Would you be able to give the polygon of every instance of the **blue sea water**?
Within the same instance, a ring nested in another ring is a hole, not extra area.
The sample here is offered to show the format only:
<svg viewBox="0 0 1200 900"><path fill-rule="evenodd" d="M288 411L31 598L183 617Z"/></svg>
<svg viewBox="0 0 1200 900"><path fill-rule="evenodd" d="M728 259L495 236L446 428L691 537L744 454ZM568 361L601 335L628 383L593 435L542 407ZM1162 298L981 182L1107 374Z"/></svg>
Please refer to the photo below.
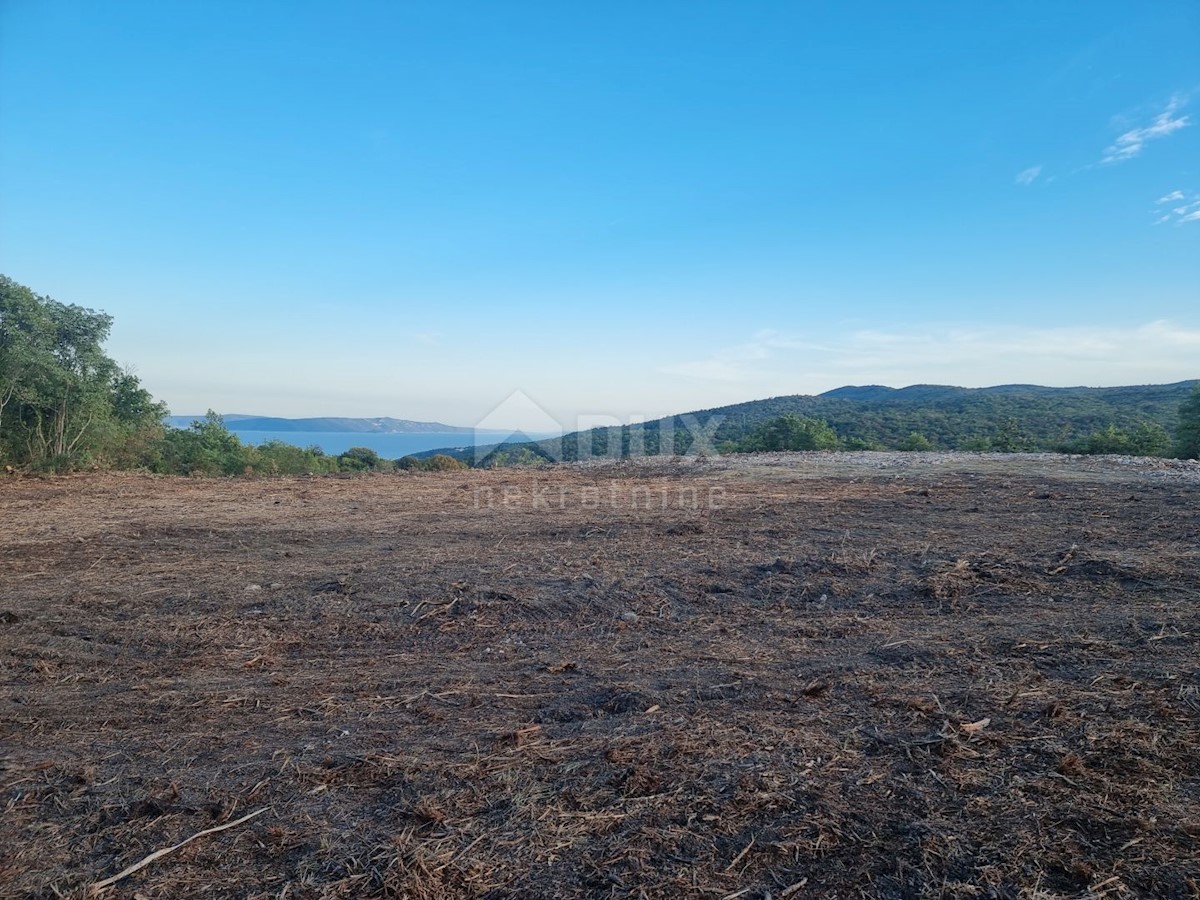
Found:
<svg viewBox="0 0 1200 900"><path fill-rule="evenodd" d="M494 444L505 440L509 436L504 433L481 433L477 436L474 432L380 433L269 431L240 430L230 425L231 430L245 443L257 445L271 440L276 440L302 447L318 446L328 455L337 455L353 447L369 447L386 459L395 459L411 454L446 448L465 448L473 446L478 438L478 444ZM551 436L545 434L521 435L517 440L545 438Z"/></svg>

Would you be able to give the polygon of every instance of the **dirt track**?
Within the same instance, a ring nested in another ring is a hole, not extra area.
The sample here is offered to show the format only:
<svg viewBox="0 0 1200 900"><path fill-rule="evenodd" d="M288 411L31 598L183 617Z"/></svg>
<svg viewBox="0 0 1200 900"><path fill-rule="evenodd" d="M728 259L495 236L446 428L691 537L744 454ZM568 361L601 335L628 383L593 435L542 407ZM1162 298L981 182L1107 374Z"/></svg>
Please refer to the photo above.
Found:
<svg viewBox="0 0 1200 900"><path fill-rule="evenodd" d="M319 479L201 480L125 475L0 480L0 897L83 897L89 885L197 832L266 808L256 819L189 843L107 890L106 897L704 897L1200 897L1200 471L1195 465L1129 461L901 454L770 456L701 462Z"/></svg>

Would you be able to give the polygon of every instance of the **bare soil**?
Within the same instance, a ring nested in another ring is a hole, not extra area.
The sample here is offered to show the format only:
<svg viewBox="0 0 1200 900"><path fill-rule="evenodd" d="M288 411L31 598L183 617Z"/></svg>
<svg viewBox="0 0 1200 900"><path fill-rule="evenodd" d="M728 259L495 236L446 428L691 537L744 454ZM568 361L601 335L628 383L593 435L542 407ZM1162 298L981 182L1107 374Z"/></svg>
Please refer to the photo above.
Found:
<svg viewBox="0 0 1200 900"><path fill-rule="evenodd" d="M1151 461L923 454L797 454L703 461L567 466L543 470L255 480L108 475L0 480L0 897L78 897L159 848L265 808L256 818L190 842L100 892L118 898L503 898L1200 897L1200 466Z"/></svg>

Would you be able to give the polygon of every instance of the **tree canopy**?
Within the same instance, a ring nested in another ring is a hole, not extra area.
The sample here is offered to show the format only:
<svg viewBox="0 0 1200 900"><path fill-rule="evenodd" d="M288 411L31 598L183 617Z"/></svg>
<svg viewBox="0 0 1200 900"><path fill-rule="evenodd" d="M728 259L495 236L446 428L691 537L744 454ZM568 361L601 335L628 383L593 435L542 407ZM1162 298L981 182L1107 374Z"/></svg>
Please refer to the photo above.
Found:
<svg viewBox="0 0 1200 900"><path fill-rule="evenodd" d="M838 435L823 421L791 414L785 414L764 424L743 439L738 449L744 451L787 451L828 450L837 448L839 444Z"/></svg>
<svg viewBox="0 0 1200 900"><path fill-rule="evenodd" d="M161 434L165 406L155 402L133 374L120 368L102 349L113 323L109 315L86 308L61 303L37 293L5 276L0 276L0 458L6 462L60 470L88 464L110 465L126 461L130 446L149 432Z"/></svg>

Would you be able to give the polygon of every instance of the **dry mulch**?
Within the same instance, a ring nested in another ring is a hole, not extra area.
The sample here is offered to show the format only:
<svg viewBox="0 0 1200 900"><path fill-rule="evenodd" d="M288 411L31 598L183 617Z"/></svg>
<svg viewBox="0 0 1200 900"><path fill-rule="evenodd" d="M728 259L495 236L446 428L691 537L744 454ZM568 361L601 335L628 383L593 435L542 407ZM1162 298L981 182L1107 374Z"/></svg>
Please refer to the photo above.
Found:
<svg viewBox="0 0 1200 900"><path fill-rule="evenodd" d="M191 841L103 891L104 897L148 898L865 897L1200 897L1200 479L1129 467L987 459L880 465L798 456L656 465L596 465L520 471L256 480L107 475L0 480L0 897L78 897L154 851L265 808L256 818Z"/></svg>

